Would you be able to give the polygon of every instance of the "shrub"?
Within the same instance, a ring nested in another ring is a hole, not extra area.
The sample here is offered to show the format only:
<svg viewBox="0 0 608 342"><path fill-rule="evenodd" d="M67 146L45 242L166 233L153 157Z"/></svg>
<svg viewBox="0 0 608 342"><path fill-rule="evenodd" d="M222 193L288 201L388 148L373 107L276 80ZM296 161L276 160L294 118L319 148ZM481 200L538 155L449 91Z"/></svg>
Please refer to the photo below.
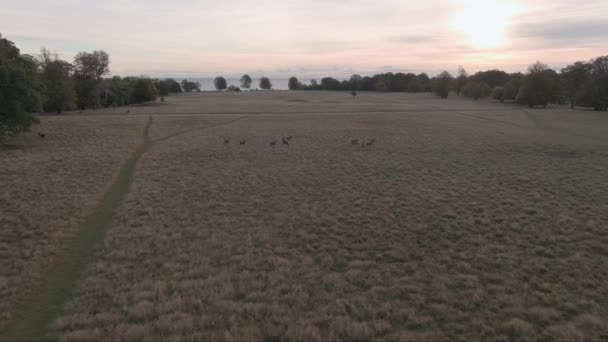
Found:
<svg viewBox="0 0 608 342"><path fill-rule="evenodd" d="M503 100L504 92L504 87L496 87L492 92L492 98L496 100L498 100L502 102L505 100Z"/></svg>
<svg viewBox="0 0 608 342"><path fill-rule="evenodd" d="M477 100L485 97L490 95L491 91L490 87L486 84L482 82L470 82L462 89L464 96Z"/></svg>
<svg viewBox="0 0 608 342"><path fill-rule="evenodd" d="M433 79L432 86L433 90L437 96L439 96L442 98L447 98L450 90L453 78L448 71L444 71Z"/></svg>

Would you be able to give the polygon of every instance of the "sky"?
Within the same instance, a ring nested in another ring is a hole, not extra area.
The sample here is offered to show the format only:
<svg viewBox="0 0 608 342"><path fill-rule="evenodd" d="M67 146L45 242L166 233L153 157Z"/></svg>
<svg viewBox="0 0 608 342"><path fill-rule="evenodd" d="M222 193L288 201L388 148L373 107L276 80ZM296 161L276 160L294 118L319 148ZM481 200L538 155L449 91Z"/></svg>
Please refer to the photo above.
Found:
<svg viewBox="0 0 608 342"><path fill-rule="evenodd" d="M238 77L246 72L254 76L315 78L324 76L345 77L355 73L367 75L383 72L426 72L433 75L443 70L455 72L460 64L470 72L497 68L508 71L524 71L528 65L539 60L557 69L573 62L608 54L608 0L598 0L301 0L111 0L99 1L67 0L0 0L0 34L17 44L23 53L38 54L41 47L50 49L69 62L77 52L102 49L110 54L112 75L146 75L154 77Z"/></svg>

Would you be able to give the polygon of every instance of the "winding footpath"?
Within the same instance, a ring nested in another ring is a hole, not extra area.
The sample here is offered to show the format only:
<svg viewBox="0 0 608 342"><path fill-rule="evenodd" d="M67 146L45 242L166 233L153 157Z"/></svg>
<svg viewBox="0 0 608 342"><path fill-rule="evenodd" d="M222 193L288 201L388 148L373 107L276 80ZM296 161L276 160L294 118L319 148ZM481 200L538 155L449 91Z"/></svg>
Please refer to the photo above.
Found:
<svg viewBox="0 0 608 342"><path fill-rule="evenodd" d="M19 309L15 313L13 321L8 325L7 329L0 337L0 341L44 341L57 339L57 336L49 336L49 326L62 312L64 306L72 296L88 266L93 260L98 246L103 240L107 232L111 229L115 213L126 197L133 181L137 163L146 152L156 144L195 131L232 124L250 116L246 115L225 122L179 132L154 140L149 137L149 130L154 120L150 115L143 132L143 142L127 160L110 186L105 192L101 201L83 223L76 236L68 242L66 247L53 263L41 277L40 284L32 297Z"/></svg>

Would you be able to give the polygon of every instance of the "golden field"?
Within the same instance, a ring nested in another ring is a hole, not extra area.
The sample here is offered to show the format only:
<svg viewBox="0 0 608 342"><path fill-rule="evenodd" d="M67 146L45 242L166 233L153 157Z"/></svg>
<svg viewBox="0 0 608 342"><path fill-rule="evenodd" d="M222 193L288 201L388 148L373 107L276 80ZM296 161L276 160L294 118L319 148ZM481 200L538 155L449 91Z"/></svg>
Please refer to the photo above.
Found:
<svg viewBox="0 0 608 342"><path fill-rule="evenodd" d="M254 92L241 94L200 93L167 98L165 103L121 109L44 117L37 130L48 134L47 139L30 136L16 149L0 150L1 171L0 220L2 224L0 288L2 300L2 326L11 326L12 314L28 303L29 294L45 286L46 268L79 231L87 229L85 216L104 200L104 191L122 171L121 166L141 146L125 195L118 205L105 236L94 248L94 253L59 314L46 329L47 335L65 340L423 340L451 339L530 340L601 340L608 336L608 115L559 107L532 110L490 101L440 100L430 95L361 93L356 100L341 92ZM352 145L354 139L377 142L370 146ZM149 120L148 139L143 139L144 127ZM292 135L287 146L280 139Z"/></svg>

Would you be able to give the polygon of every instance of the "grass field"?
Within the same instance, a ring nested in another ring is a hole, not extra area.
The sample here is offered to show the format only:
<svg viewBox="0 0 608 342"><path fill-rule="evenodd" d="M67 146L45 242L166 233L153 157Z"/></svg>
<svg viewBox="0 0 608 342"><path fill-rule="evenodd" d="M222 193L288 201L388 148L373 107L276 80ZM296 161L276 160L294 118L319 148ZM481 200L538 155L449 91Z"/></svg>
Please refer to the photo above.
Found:
<svg viewBox="0 0 608 342"><path fill-rule="evenodd" d="M0 294L0 339L57 337L63 340L134 340L151 339L190 340L358 340L517 339L594 340L608 339L608 115L589 111L573 111L564 108L524 109L514 105L452 98L442 101L430 95L363 93L354 101L346 92L259 92L240 94L194 94L167 98L165 103L121 109L43 117L37 130L47 133L46 140L31 134L14 148L0 150L0 221ZM352 145L353 139L377 141L373 146ZM287 147L280 140L293 135Z"/></svg>

